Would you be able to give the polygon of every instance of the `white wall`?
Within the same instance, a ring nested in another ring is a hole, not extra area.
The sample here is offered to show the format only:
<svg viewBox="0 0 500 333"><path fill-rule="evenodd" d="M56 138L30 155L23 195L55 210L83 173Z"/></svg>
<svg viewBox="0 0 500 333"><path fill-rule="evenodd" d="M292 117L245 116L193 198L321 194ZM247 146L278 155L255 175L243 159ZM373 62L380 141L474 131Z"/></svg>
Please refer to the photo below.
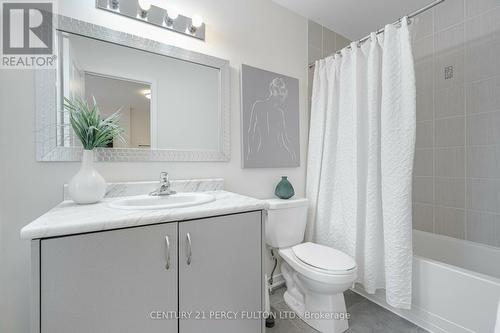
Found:
<svg viewBox="0 0 500 333"><path fill-rule="evenodd" d="M95 9L95 0L59 0L59 10L61 14L146 37L177 46L194 50L230 60L231 66L231 161L227 163L103 163L98 165L98 169L108 181L156 180L161 170L168 170L176 179L198 177L224 177L228 190L261 198L271 197L275 185L282 175L288 175L293 183L299 196L304 194L307 123L306 96L307 92L307 20L267 0L169 0L162 3L177 4L181 11L189 15L199 13L203 15L207 24L207 41L203 42ZM78 163L35 163L35 116L33 71L5 70L0 73L0 220L1 224L0 267L0 332L25 333L29 332L29 242L19 240L19 231L24 225L45 212L62 200L62 187L78 170ZM240 116L239 67L244 63L298 78L300 83L301 141L301 167L292 169L267 169L241 170L240 141Z"/></svg>

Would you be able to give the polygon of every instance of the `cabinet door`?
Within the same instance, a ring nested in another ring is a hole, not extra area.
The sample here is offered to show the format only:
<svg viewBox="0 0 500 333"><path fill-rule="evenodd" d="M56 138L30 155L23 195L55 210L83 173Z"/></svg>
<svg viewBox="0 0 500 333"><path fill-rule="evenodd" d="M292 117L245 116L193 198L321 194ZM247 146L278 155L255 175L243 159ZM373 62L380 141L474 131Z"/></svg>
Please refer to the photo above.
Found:
<svg viewBox="0 0 500 333"><path fill-rule="evenodd" d="M197 333L201 332L218 333L252 333L261 332L262 321L258 320L240 318L243 312L250 314L262 310L261 233L261 211L196 220L179 223L179 309L181 316L186 313L190 313L189 318L179 320L179 333ZM234 319L223 319L215 317L215 311L222 311L219 315L230 312L235 312L238 318Z"/></svg>
<svg viewBox="0 0 500 333"><path fill-rule="evenodd" d="M170 311L177 311L178 298L177 281L177 223L164 224L92 233L41 240L41 333L126 333L149 332L175 333L178 329L178 322L175 318L167 319ZM168 256L170 261L167 269Z"/></svg>

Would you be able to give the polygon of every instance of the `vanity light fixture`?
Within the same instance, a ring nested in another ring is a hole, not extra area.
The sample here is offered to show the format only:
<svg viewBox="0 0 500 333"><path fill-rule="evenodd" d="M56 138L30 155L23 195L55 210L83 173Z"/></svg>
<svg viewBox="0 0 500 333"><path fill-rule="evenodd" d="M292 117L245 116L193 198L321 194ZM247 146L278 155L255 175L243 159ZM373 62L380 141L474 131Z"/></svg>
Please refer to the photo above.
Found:
<svg viewBox="0 0 500 333"><path fill-rule="evenodd" d="M139 16L143 19L147 19L148 13L150 10L152 5L150 0L138 0L139 12Z"/></svg>
<svg viewBox="0 0 500 333"><path fill-rule="evenodd" d="M191 17L186 16L179 12L175 5L170 6L166 3L165 8L158 6L159 0L125 0L96 0L96 8L107 11L107 12L137 20L151 25L175 32L204 41L205 37L206 26L201 15L195 15Z"/></svg>
<svg viewBox="0 0 500 333"><path fill-rule="evenodd" d="M150 100L151 98L151 90L149 89L147 89L143 91L143 95L148 99Z"/></svg>
<svg viewBox="0 0 500 333"><path fill-rule="evenodd" d="M203 18L199 15L194 15L192 19L191 26L189 27L189 31L191 34L195 34L198 29L203 25Z"/></svg>
<svg viewBox="0 0 500 333"><path fill-rule="evenodd" d="M172 26L174 22L179 16L179 12L175 9L169 9L168 11L167 9L167 13L165 17L165 22L168 27Z"/></svg>

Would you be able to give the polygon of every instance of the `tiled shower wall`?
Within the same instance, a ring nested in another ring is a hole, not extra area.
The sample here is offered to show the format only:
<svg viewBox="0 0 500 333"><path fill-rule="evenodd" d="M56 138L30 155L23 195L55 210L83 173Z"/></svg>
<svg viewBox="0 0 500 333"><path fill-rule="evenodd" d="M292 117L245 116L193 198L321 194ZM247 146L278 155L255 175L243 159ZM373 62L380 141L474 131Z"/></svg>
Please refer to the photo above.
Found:
<svg viewBox="0 0 500 333"><path fill-rule="evenodd" d="M500 0L447 0L432 10L420 15L413 27L413 42L416 65L417 89L417 132L413 199L414 213L413 222L416 229L500 247Z"/></svg>
<svg viewBox="0 0 500 333"><path fill-rule="evenodd" d="M317 60L324 58L343 48L348 45L351 41L343 36L320 25L310 20L308 22L308 58L309 64L313 63ZM310 102L312 90L312 84L314 72L314 68L309 68L309 81L308 85L309 89L308 97L309 105L310 107Z"/></svg>

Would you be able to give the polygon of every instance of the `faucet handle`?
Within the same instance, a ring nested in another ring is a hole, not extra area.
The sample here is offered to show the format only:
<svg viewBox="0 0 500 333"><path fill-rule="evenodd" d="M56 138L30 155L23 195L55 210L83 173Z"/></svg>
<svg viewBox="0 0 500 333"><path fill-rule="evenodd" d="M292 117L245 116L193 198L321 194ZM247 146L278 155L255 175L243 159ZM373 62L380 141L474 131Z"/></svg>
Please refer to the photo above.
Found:
<svg viewBox="0 0 500 333"><path fill-rule="evenodd" d="M169 180L169 174L166 172L161 172L160 175L160 181L163 182L168 182Z"/></svg>

